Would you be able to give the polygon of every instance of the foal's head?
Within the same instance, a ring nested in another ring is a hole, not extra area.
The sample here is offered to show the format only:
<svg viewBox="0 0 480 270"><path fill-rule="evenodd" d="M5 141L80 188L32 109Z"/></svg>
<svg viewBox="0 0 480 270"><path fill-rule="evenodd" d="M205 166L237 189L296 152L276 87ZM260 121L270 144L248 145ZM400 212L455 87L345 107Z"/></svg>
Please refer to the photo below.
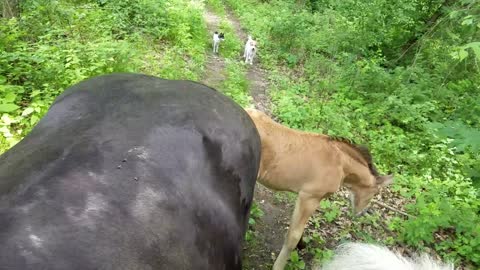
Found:
<svg viewBox="0 0 480 270"><path fill-rule="evenodd" d="M393 175L377 175L379 176L374 176L372 180L368 180L373 183L369 185L360 184L356 185L354 184L350 186L351 192L351 202L353 209L353 213L358 216L363 214L372 198L379 192L381 187L386 186L393 182Z"/></svg>
<svg viewBox="0 0 480 270"><path fill-rule="evenodd" d="M361 215L367 207L372 198L379 192L381 188L390 184L393 182L393 175L380 175L374 166L372 157L369 151L366 147L357 145L347 140L339 138L335 138L341 145L340 149L351 158L352 162L350 164L349 172L344 180L344 185L350 189L351 193L351 202L353 209L353 213L356 215Z"/></svg>

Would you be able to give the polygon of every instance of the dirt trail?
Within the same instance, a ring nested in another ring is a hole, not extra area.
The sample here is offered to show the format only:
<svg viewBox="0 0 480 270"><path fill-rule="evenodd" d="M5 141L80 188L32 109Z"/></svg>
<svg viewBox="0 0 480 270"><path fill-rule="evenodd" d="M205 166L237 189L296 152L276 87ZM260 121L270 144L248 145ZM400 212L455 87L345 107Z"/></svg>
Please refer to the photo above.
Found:
<svg viewBox="0 0 480 270"><path fill-rule="evenodd" d="M225 73L225 62L223 58L213 53L213 47L211 47L211 50L207 57L206 68L205 73L202 79L202 83L216 89L219 89L226 78ZM205 21L207 22L207 26L209 34L215 32L219 27L220 22L221 18L210 10L206 9L204 15Z"/></svg>
<svg viewBox="0 0 480 270"><path fill-rule="evenodd" d="M277 254L280 251L289 221L293 206L271 191L261 185L257 184L254 195L254 199L264 214L252 228L254 232L255 236L253 240L247 242L244 251L244 270L270 270ZM261 56L254 59L254 66L248 65L247 78L250 83L249 89L256 108L265 112L271 116L271 104L268 98L268 86L267 73L259 65ZM210 52L207 59L206 70L202 82L214 88L220 88L221 84L226 78L224 71L225 67L225 63L224 59ZM209 33L212 33L217 30L221 19L219 16L207 9L204 15ZM236 35L242 40L247 40L247 33L241 26L239 22L231 12L227 11L226 19L231 23L234 28Z"/></svg>

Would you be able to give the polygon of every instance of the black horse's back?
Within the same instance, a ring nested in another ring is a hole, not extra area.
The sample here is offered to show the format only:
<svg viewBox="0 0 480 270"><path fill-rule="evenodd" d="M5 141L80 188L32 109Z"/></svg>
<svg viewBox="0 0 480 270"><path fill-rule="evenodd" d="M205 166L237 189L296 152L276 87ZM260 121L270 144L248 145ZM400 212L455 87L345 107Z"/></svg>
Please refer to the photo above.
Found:
<svg viewBox="0 0 480 270"><path fill-rule="evenodd" d="M173 269L241 269L241 249L260 158L260 142L256 129L247 114L229 99L212 89L194 82L165 80L138 74L111 74L84 81L68 89L57 99L48 112L28 136L0 157L0 269Z"/></svg>

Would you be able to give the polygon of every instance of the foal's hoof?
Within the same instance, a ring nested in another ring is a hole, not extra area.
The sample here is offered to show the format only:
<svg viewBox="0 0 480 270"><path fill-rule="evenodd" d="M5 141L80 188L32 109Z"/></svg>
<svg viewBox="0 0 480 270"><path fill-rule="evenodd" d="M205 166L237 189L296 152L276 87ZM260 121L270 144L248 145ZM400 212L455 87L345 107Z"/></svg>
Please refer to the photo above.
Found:
<svg viewBox="0 0 480 270"><path fill-rule="evenodd" d="M304 238L301 238L296 247L298 250L302 250L306 248L306 244L303 239Z"/></svg>

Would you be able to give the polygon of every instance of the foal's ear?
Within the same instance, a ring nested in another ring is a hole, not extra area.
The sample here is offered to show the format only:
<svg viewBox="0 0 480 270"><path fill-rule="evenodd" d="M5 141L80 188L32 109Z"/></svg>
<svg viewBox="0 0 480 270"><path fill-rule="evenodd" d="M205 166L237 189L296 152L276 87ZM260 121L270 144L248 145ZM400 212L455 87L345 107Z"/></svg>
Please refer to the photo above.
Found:
<svg viewBox="0 0 480 270"><path fill-rule="evenodd" d="M382 176L377 177L377 185L383 186L387 186L393 183L394 175L392 174L388 175Z"/></svg>

